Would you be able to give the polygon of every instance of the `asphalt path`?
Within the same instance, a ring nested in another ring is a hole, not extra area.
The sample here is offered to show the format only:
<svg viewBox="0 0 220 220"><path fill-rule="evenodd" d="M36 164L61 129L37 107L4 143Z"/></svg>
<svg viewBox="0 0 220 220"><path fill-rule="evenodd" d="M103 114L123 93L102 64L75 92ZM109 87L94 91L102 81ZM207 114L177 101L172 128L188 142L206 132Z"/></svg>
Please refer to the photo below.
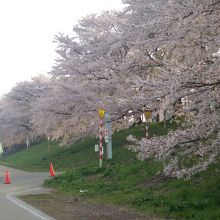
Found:
<svg viewBox="0 0 220 220"><path fill-rule="evenodd" d="M51 217L38 210L17 198L17 196L28 194L39 194L48 192L48 190L42 187L44 180L50 178L48 173L35 173L23 171L5 167L0 165L0 220L55 220ZM10 178L11 180L11 184L4 184L4 181L6 169L9 171Z"/></svg>

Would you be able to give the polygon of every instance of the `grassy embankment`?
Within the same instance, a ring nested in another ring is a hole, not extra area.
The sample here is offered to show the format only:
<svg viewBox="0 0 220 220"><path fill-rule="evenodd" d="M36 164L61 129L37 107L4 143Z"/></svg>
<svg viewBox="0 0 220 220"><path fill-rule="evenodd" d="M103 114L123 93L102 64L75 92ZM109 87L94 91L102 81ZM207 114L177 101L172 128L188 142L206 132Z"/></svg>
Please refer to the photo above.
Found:
<svg viewBox="0 0 220 220"><path fill-rule="evenodd" d="M44 143L11 155L4 159L5 164L18 168L37 171L48 171L49 162L53 162L55 170L67 171L63 175L46 182L46 186L55 187L61 191L77 196L89 198L108 203L124 205L141 211L155 214L159 216L180 219L215 220L220 219L220 163L213 165L206 171L195 176L190 180L186 180L167 179L160 175L156 175L162 168L161 164L157 163L152 160L142 162L137 160L134 153L127 150L124 146L127 144L126 137L130 134L140 137L144 136L144 128L139 125L128 130L115 133L113 137L113 161L104 161L102 170L98 168L98 157L94 150L94 146L98 140L93 138L89 138L78 142L68 148L60 148L57 142L50 142L50 151L48 151L48 144ZM151 123L149 135L162 135L166 133L168 129L177 127L176 125L168 123L165 130L163 124L155 124ZM80 190L89 190L81 194Z"/></svg>

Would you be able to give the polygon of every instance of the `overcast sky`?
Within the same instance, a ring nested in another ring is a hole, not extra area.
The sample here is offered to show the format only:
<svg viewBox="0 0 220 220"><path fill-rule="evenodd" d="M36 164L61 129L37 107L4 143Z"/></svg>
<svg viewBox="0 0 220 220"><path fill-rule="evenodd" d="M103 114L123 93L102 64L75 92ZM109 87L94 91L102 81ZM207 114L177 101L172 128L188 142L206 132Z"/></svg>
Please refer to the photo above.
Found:
<svg viewBox="0 0 220 220"><path fill-rule="evenodd" d="M54 62L56 55L54 50L56 45L52 42L55 34L62 32L66 34L71 34L72 26L77 23L77 20L90 13L99 13L103 10L110 9L118 9L122 8L121 0L0 0L0 65L0 96L8 91L18 82L26 80L30 80L32 75L43 74L49 71Z"/></svg>

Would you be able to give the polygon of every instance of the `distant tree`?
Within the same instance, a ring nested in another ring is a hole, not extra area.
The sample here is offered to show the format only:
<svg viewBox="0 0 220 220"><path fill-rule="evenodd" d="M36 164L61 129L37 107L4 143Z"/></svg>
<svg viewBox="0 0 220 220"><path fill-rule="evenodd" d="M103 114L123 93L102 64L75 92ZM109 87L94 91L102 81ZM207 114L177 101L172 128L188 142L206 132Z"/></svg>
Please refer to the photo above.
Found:
<svg viewBox="0 0 220 220"><path fill-rule="evenodd" d="M5 95L1 101L0 112L0 132L1 140L4 145L9 146L16 144L25 143L27 139L32 140L35 135L34 129L32 121L32 107L35 103L35 101L46 88L46 84L48 80L46 77L41 76L33 78L31 82L22 82L17 84L9 93Z"/></svg>

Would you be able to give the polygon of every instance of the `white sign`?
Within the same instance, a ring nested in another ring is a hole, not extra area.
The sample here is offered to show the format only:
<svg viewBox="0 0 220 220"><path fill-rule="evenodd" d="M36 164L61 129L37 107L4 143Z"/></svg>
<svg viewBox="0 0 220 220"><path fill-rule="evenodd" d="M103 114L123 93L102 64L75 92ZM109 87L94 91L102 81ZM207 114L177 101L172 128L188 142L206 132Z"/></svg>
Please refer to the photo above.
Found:
<svg viewBox="0 0 220 220"><path fill-rule="evenodd" d="M107 128L105 129L104 138L106 143L107 143L109 138L108 135L108 129Z"/></svg>
<svg viewBox="0 0 220 220"><path fill-rule="evenodd" d="M29 145L29 140L26 140L26 144L27 148L28 148L30 144Z"/></svg>
<svg viewBox="0 0 220 220"><path fill-rule="evenodd" d="M1 143L0 144L0 154L4 153L3 152L3 147Z"/></svg>
<svg viewBox="0 0 220 220"><path fill-rule="evenodd" d="M99 150L99 145L97 143L95 146L95 152L98 152Z"/></svg>

